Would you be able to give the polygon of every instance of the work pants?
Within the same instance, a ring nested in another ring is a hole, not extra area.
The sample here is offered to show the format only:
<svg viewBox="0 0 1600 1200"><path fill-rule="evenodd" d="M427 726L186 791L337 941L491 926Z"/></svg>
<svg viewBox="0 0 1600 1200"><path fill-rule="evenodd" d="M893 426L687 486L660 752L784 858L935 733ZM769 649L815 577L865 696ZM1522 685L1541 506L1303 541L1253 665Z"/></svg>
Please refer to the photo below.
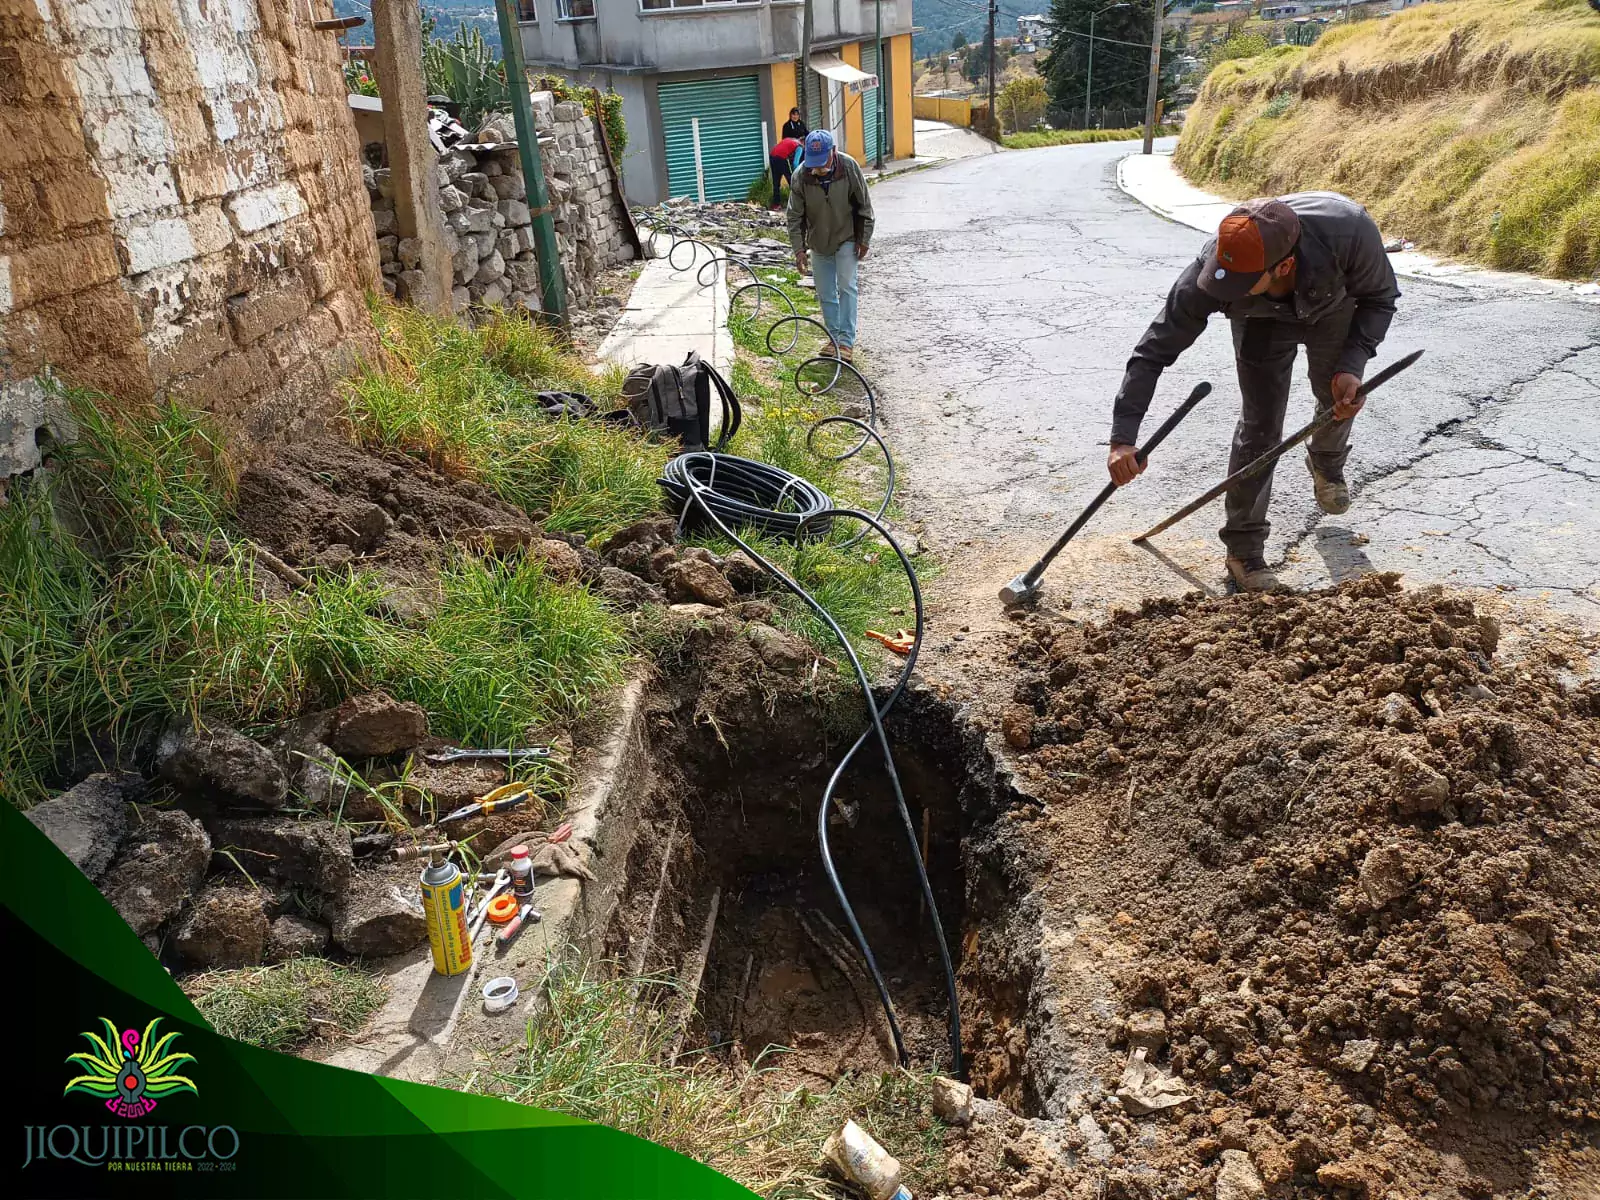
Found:
<svg viewBox="0 0 1600 1200"><path fill-rule="evenodd" d="M857 280L857 252L855 242L846 240L831 256L812 252L811 261L814 283L826 327L837 345L853 348L856 336L858 291Z"/></svg>
<svg viewBox="0 0 1600 1200"><path fill-rule="evenodd" d="M776 208L783 204L782 184L785 181L792 181L792 164L787 157L780 155L769 155L769 166L771 174L771 205Z"/></svg>
<svg viewBox="0 0 1600 1200"><path fill-rule="evenodd" d="M1229 474L1249 464L1282 440L1286 409L1298 346L1306 347L1307 372L1319 413L1333 405L1331 382L1337 360L1345 345L1354 306L1351 302L1313 323L1266 317L1236 318L1231 322L1242 405L1229 460ZM1271 526L1267 514L1271 495L1273 467L1269 467L1255 477L1232 488L1225 495L1226 519L1219 533L1230 555L1242 559L1262 556ZM1323 477L1340 481L1348 454L1351 420L1331 422L1310 439L1308 449L1312 461Z"/></svg>

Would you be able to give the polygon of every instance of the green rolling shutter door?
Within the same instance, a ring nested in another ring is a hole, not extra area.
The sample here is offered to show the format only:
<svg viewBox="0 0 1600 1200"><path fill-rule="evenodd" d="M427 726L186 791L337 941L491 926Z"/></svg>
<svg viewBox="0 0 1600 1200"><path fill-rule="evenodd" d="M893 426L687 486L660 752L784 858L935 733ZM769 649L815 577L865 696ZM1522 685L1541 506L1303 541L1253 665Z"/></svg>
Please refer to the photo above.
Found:
<svg viewBox="0 0 1600 1200"><path fill-rule="evenodd" d="M699 197L695 155L693 120L698 117L701 159L707 200L743 199L753 181L767 168L767 148L762 141L762 117L758 77L750 76L660 84L658 90L671 197Z"/></svg>
<svg viewBox="0 0 1600 1200"><path fill-rule="evenodd" d="M804 119L808 130L828 128L824 117L822 89L826 86L826 79L813 71L807 86ZM796 60L795 65L797 95L802 81L803 66L801 60Z"/></svg>
<svg viewBox="0 0 1600 1200"><path fill-rule="evenodd" d="M868 74L879 75L879 86L863 94L861 98L864 136L865 160L868 164L875 162L878 154L880 109L884 85L884 81L878 69L877 42L872 40L861 42L861 70Z"/></svg>

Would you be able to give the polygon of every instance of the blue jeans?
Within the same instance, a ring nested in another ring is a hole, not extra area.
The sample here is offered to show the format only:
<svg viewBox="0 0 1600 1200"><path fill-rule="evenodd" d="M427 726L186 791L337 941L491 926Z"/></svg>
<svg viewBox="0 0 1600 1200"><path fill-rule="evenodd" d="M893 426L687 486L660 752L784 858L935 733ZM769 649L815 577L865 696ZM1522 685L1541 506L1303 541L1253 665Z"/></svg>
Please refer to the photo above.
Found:
<svg viewBox="0 0 1600 1200"><path fill-rule="evenodd" d="M857 253L854 241L846 241L832 255L812 254L813 277L825 324L837 345L853 348L856 334L858 289L857 282Z"/></svg>

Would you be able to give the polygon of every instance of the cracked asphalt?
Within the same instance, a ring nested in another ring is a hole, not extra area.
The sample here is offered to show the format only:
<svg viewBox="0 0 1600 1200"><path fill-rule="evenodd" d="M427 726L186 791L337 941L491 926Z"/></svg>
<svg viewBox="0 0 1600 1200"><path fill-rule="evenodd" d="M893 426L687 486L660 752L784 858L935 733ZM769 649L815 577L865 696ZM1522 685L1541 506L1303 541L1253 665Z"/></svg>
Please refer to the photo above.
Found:
<svg viewBox="0 0 1600 1200"><path fill-rule="evenodd" d="M1010 152L903 175L873 187L877 224L872 256L863 267L860 343L867 372L881 392L885 426L903 469L903 503L946 566L934 585L933 646L948 649L974 626L997 627L997 588L1031 563L1104 484L1110 406L1131 348L1205 235L1155 215L1116 188L1116 163L1137 145L1119 143ZM1374 394L1354 428L1348 474L1354 498L1349 513L1331 518L1317 511L1301 454L1287 455L1277 470L1268 553L1291 586L1318 586L1371 569L1401 571L1410 582L1482 587L1546 603L1600 624L1600 306L1562 295L1531 296L1481 282L1402 278L1398 316L1369 373L1415 348L1427 351L1421 362ZM1146 434L1202 378L1216 389L1156 453L1145 475L1115 496L1050 569L1046 602L1099 609L1148 596L1223 587L1220 501L1140 549L1128 540L1222 479L1239 402L1227 322L1219 317L1163 380L1145 426ZM1301 356L1285 428L1299 428L1315 411Z"/></svg>

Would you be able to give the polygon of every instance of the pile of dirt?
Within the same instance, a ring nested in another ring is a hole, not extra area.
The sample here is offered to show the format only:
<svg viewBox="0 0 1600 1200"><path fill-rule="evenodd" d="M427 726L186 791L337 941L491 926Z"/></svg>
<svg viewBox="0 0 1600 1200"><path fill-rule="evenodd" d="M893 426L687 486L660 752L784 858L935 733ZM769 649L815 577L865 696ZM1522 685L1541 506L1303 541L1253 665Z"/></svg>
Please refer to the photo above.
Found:
<svg viewBox="0 0 1600 1200"><path fill-rule="evenodd" d="M1114 1137L1123 1105L1104 1095L1102 1178L1124 1179L1124 1195L1166 1195L1178 1163L1209 1191L1226 1149L1249 1153L1234 1165L1277 1195L1468 1196L1534 1193L1537 1162L1592 1137L1600 1103L1600 694L1557 661L1495 662L1499 627L1466 597L1437 590L1403 592L1394 576L1375 576L1320 593L1154 601L1096 627L1031 618L1014 653L1023 674L1001 724L1018 757L1018 787L1039 799L1019 833L1047 910L1088 915L1115 932L1122 950L1106 955L1123 1004L1101 1062L1109 1094L1136 1046L1193 1098Z"/></svg>

